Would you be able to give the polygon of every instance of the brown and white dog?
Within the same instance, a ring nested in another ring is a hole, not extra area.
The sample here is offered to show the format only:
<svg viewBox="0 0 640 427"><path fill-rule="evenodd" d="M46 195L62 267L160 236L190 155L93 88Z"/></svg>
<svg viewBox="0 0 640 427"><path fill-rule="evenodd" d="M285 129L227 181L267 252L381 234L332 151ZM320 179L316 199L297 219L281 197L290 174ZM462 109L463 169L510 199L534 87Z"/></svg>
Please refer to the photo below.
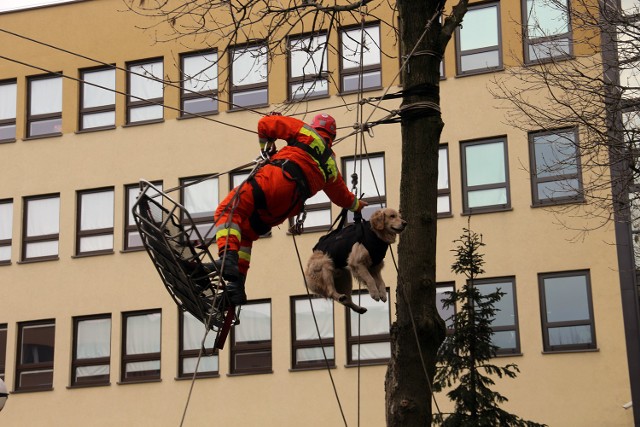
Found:
<svg viewBox="0 0 640 427"><path fill-rule="evenodd" d="M333 232L323 237L314 248L313 254L308 261L305 273L306 283L309 290L318 295L335 300L361 314L368 310L352 302L352 282L351 275L368 289L370 296L376 301L387 302L386 285L380 274L384 264L383 260L389 245L396 241L396 236L404 230L407 224L398 211L390 208L383 208L374 212L369 221L353 224Z"/></svg>

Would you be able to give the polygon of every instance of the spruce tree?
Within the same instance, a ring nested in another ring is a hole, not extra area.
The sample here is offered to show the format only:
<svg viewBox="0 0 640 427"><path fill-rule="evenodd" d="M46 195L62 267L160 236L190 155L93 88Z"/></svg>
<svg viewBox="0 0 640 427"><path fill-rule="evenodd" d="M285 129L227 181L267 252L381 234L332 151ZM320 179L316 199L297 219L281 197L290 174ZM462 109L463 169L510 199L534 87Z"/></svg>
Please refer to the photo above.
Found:
<svg viewBox="0 0 640 427"><path fill-rule="evenodd" d="M434 424L446 427L508 427L541 427L545 425L525 420L500 408L508 399L498 392L490 388L495 385L494 378L515 378L519 370L516 364L498 366L490 362L498 349L491 341L492 332L491 325L497 311L494 305L505 294L498 289L492 293L483 295L475 285L475 279L484 272L484 254L479 251L484 245L480 236L466 227L461 238L454 241L455 262L452 266L452 271L467 278L461 289L452 291L443 301L445 308L458 306L459 310L453 317L454 332L444 341L438 352L438 366L434 381L434 391L440 391L446 387L451 389L446 394L455 404L454 412L449 414L437 413L433 416Z"/></svg>

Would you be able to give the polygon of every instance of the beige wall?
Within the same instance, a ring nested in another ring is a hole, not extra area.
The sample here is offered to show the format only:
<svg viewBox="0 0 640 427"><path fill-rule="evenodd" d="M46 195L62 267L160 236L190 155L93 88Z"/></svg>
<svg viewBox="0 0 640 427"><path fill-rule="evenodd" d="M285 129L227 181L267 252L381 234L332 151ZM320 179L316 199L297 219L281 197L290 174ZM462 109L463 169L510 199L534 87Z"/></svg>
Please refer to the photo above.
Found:
<svg viewBox="0 0 640 427"><path fill-rule="evenodd" d="M124 128L124 96L117 95L118 126L115 130L77 134L78 82L64 79L63 137L24 140L26 102L25 78L42 72L2 61L0 78L18 78L18 141L0 146L0 199L14 198L13 265L0 267L0 323L8 324L6 383L13 390L17 322L51 318L56 320L54 391L12 394L0 417L0 426L167 426L179 425L192 382L176 380L178 312L144 252L123 253L124 185L144 179L163 179L165 188L176 186L180 177L227 171L252 160L257 154L257 136L205 119L175 120L177 112L165 109L165 123ZM525 418L561 427L632 426L632 414L620 406L630 400L614 236L611 228L597 230L578 242L570 242L575 233L558 225L553 212L531 208L527 135L505 124L504 110L497 109L489 91L493 74L456 78L453 39L446 53L446 80L441 82L444 129L441 141L448 143L453 217L439 220L437 280L463 282L450 272L453 243L468 223L462 212L459 141L507 134L512 206L511 211L473 216L471 226L486 242L486 277L515 276L522 355L496 359L496 364L517 363L522 371L516 380L498 380L498 387L510 400L506 408ZM196 381L184 425L218 424L252 426L331 426L343 424L327 371L290 372L290 335L289 296L305 294L292 240L283 227L256 244L247 290L250 299L272 299L273 374L229 377L228 348L220 354L220 377ZM178 78L173 63L182 50L174 44L153 44L153 34L133 28L144 21L123 10L120 0L93 0L75 4L0 15L0 27L122 67L126 61L165 56L165 74ZM589 268L591 276L598 351L543 355L537 273ZM122 311L162 308L162 382L118 385ZM346 368L345 317L341 306L335 306L336 368L331 371L349 425L356 425L359 400L360 426L384 426L384 366L363 367L360 371L360 396L358 400L358 369ZM69 390L73 316L112 313L111 386ZM115 187L115 254L74 259L76 191L105 186ZM61 195L59 261L19 264L22 206L22 197L57 192ZM1 54L77 78L79 69L96 64L0 33ZM366 138L369 152L384 152L388 205L399 206L400 136L398 125L382 125ZM309 104L311 110L331 108L341 127L356 122L356 111L338 107L344 101L335 96ZM502 2L503 45L517 46L511 17L519 15L518 2ZM281 61L270 78L270 99L274 108L286 97L285 67ZM253 130L260 115L249 112L222 113L211 118ZM297 239L304 260L320 234L314 232ZM384 82L389 85L397 70L397 58L384 59ZM392 290L391 308L395 311L395 273L390 261L384 275ZM336 146L338 156L353 155L353 138ZM167 88L165 102L178 107L178 89ZM435 397L443 412L451 408L444 395ZM117 88L125 91L124 71L117 71ZM228 183L226 174L220 178L220 193L225 195ZM397 108L398 101L385 101L385 108ZM504 63L514 64L505 49ZM347 103L358 100L353 96L344 98Z"/></svg>

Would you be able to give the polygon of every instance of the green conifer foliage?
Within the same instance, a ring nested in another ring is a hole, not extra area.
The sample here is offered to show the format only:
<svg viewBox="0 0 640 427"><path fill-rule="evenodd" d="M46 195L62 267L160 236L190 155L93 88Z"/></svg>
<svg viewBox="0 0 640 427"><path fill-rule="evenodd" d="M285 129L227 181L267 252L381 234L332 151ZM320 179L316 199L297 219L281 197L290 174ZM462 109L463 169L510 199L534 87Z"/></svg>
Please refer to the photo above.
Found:
<svg viewBox="0 0 640 427"><path fill-rule="evenodd" d="M516 364L498 366L492 363L498 347L492 344L491 338L492 334L491 324L497 311L494 305L505 294L498 289L494 293L482 295L473 282L484 272L484 254L479 251L484 245L481 236L466 227L461 238L454 241L457 245L454 250L455 260L451 271L467 278L463 287L450 293L443 301L445 307L458 307L458 311L453 317L454 332L446 338L439 350L437 370L434 380L434 391L441 391L445 388L449 389L447 395L455 404L454 412L449 414L441 413L434 414L433 419L434 424L446 427L541 427L545 425L525 420L502 409L500 405L508 401L506 397L490 388L495 385L494 378L515 378L519 370Z"/></svg>

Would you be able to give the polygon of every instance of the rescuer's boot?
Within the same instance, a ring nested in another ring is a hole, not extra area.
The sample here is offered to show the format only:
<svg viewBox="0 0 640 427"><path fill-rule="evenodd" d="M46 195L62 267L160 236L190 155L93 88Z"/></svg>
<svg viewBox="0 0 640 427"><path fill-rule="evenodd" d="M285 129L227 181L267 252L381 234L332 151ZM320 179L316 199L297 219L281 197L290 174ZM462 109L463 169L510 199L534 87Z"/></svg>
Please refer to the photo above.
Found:
<svg viewBox="0 0 640 427"><path fill-rule="evenodd" d="M238 280L240 276L238 268L238 261L239 259L238 252L233 250L227 250L225 255L224 251L221 255L219 259L215 261L215 263L221 273L223 278L228 282L234 282Z"/></svg>

